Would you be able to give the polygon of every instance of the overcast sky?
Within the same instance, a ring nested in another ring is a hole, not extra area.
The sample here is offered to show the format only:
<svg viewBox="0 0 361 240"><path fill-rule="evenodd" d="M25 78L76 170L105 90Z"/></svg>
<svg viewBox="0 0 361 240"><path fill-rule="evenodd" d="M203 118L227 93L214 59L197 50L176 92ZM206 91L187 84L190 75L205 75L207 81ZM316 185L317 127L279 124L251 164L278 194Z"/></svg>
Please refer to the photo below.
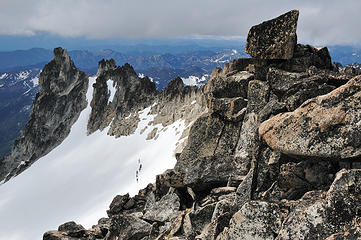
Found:
<svg viewBox="0 0 361 240"><path fill-rule="evenodd" d="M277 16L289 10L300 9L300 14L298 26L298 38L300 42L308 42L314 44L356 44L361 45L361 0L325 0L321 1L313 0L232 0L221 1L217 0L83 0L0 0L0 35L32 35L42 33L50 33L64 37L111 38L125 38L202 37L206 36L219 37L246 36L250 27L263 21Z"/></svg>

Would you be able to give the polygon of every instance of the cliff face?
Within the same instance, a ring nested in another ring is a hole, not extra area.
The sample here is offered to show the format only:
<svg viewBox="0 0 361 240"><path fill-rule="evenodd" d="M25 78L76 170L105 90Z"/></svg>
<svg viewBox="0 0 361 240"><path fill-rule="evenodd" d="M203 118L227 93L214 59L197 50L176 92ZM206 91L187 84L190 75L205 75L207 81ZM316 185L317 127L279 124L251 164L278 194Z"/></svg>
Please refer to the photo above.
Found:
<svg viewBox="0 0 361 240"><path fill-rule="evenodd" d="M57 47L54 51L54 59L46 65L40 75L39 83L40 87L40 91L36 96L33 105L32 113L28 122L23 130L21 135L15 142L11 154L4 159L0 166L0 180L6 181L22 172L38 159L45 155L62 142L70 132L70 128L78 118L81 111L85 108L87 103L85 95L88 87L88 78L86 74L80 71L75 67L66 50Z"/></svg>
<svg viewBox="0 0 361 240"><path fill-rule="evenodd" d="M169 119L168 112L180 103L196 99L207 104L207 112L201 115L192 125L186 146L177 157L176 167L157 176L156 184L150 184L133 197L126 195L115 197L108 210L108 218L103 218L91 229L87 230L73 222L69 222L59 227L58 231L50 231L44 234L45 239L218 239L357 239L361 237L359 225L361 194L360 147L359 123L361 115L359 104L361 77L345 71L339 72L332 64L327 48L317 48L307 45L296 44L295 34L297 23L298 11L292 11L251 30L247 42L247 50L254 58L233 60L222 69L215 69L208 83L203 89L203 97L196 95L197 90L185 89L179 80L175 80L161 93L154 97L158 102L166 99L173 104L164 103L157 106L165 111L159 121L166 123ZM275 29L279 35L258 36L259 28L264 32L271 32ZM189 114L179 111L171 117L176 118ZM273 38L285 40L274 44Z"/></svg>

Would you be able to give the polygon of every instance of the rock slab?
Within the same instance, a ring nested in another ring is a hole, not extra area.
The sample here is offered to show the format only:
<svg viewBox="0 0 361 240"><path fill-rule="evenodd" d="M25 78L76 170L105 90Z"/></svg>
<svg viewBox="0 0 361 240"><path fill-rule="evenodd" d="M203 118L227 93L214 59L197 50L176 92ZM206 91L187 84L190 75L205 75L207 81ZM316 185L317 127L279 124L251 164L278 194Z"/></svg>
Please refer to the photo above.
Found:
<svg viewBox="0 0 361 240"><path fill-rule="evenodd" d="M262 23L258 25L253 26L250 30L248 34L247 41L245 48L245 52L249 54L254 58L267 59L290 59L293 57L294 49L296 45L297 41L297 37L296 33L297 23L299 12L298 10L292 10L276 18Z"/></svg>
<svg viewBox="0 0 361 240"><path fill-rule="evenodd" d="M270 119L262 123L259 128L259 134L272 149L288 155L320 159L341 159L356 158L361 155L361 132L360 128L361 122L361 76L357 76L344 85L325 95L320 96L308 100L293 112L281 113Z"/></svg>

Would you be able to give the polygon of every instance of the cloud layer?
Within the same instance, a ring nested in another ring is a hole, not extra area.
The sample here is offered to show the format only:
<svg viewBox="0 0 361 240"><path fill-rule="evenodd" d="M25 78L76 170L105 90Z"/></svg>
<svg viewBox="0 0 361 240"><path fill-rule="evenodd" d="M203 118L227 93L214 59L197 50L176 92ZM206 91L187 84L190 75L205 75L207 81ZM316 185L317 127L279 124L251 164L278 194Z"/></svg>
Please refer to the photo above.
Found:
<svg viewBox="0 0 361 240"><path fill-rule="evenodd" d="M309 42L315 44L361 44L361 31L359 31L361 3L359 0L347 0L343 1L335 0L320 1L302 0L275 0L271 1L249 0L228 0L224 1L212 0L136 0L132 1L126 0L109 0L105 1L93 0L64 0L60 1L40 0L6 0L0 2L0 35L32 35L41 32L45 32L68 37L74 37L85 36L91 38L147 38L213 36L246 36L250 27L263 21L277 16L291 9L300 9L300 16L298 26L298 37L301 42Z"/></svg>

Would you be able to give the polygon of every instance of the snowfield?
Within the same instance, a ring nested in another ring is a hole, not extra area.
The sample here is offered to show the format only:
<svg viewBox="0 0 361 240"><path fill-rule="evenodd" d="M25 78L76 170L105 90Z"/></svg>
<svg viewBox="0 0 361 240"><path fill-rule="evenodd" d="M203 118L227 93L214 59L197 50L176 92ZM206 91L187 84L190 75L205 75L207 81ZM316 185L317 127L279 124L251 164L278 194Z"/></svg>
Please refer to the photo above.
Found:
<svg viewBox="0 0 361 240"><path fill-rule="evenodd" d="M141 131L153 120L154 115L149 115L150 107L140 112L140 122L136 131L133 135L116 138L106 135L107 129L102 132L98 131L89 136L86 135L88 118L91 110L89 105L93 90L92 86L95 81L95 76L90 79L87 95L88 105L72 128L70 134L61 144L48 154L41 158L23 173L0 186L0 239L17 240L42 239L43 233L49 230L56 230L59 225L65 222L73 220L87 228L96 223L99 218L106 217L106 211L113 198L118 194L125 194L129 192L132 196L151 182L155 182L155 176L174 166L176 161L173 152L185 127L183 121L178 121L159 132L159 137L155 140L146 140L147 135L156 127L163 129L161 125L149 126L141 135ZM139 175L139 182L136 181L136 171L139 167L138 158L140 158L143 167Z"/></svg>
<svg viewBox="0 0 361 240"><path fill-rule="evenodd" d="M195 76L190 76L187 78L181 78L185 85L192 86L196 86L200 87L204 85L206 83L207 83L209 76L210 75L206 74L204 75L200 78Z"/></svg>

